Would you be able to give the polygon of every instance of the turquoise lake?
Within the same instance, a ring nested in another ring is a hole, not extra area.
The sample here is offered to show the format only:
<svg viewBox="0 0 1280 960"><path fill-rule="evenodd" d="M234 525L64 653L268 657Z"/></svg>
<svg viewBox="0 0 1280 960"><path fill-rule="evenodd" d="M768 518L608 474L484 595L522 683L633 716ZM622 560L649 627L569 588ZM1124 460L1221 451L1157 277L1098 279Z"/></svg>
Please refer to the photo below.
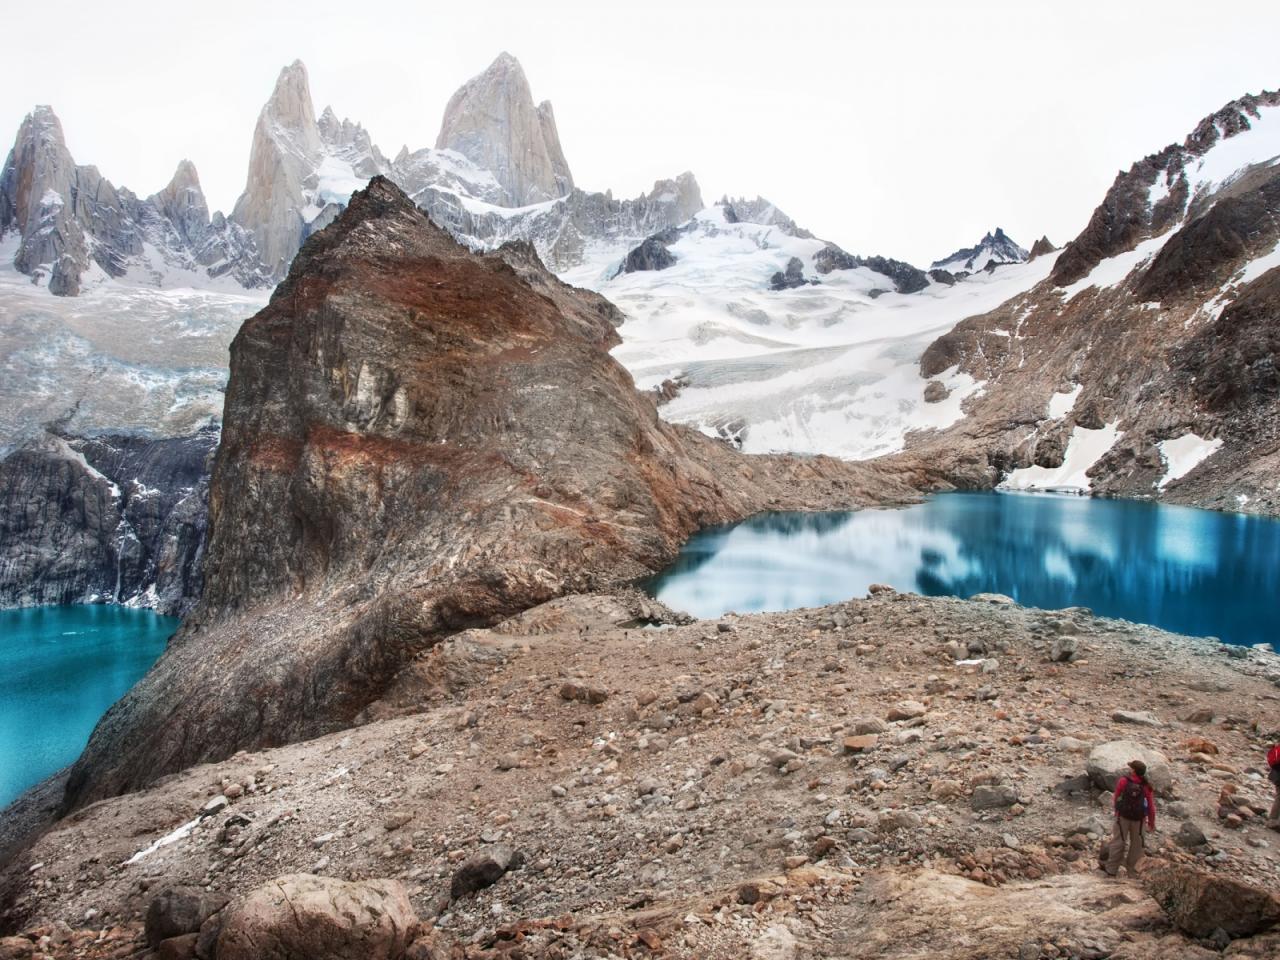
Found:
<svg viewBox="0 0 1280 960"><path fill-rule="evenodd" d="M180 622L177 618L161 617L149 611L99 605L0 610L0 809L14 799L19 793L77 759L98 719L153 665Z"/></svg>
<svg viewBox="0 0 1280 960"><path fill-rule="evenodd" d="M1237 645L1280 641L1280 521L1145 502L1063 496L949 492L906 509L813 514L779 513L762 515L733 526L710 529L692 537L672 567L648 583L649 592L672 607L705 617L816 606L864 595L871 583L886 583L902 591L966 597L979 592L1005 593L1023 605L1050 608L1085 605L1101 615L1128 619L1195 636L1214 636Z"/></svg>

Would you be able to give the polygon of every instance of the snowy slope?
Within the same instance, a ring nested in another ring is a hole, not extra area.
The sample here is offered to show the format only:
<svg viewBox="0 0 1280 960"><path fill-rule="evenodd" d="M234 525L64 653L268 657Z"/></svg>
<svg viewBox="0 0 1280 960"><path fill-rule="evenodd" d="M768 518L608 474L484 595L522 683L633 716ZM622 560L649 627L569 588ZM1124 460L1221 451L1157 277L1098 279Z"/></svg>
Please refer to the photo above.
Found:
<svg viewBox="0 0 1280 960"><path fill-rule="evenodd" d="M933 284L917 294L898 294L889 278L865 267L818 275L812 259L826 242L787 234L776 226L726 221L721 206L705 209L669 248L677 262L667 269L615 275L618 263L599 251L591 261L563 276L569 282L599 290L629 316L620 331L624 342L613 352L645 390L670 379L684 384L675 398L660 408L664 417L733 440L752 453L787 451L864 458L901 450L908 431L947 426L962 417L961 402L982 388L969 375L952 373L939 378L949 393L940 403L926 403L917 361L926 346L965 317L987 311L1047 277L1054 257L978 275L953 286ZM770 278L794 257L803 262L805 278L820 282L786 290L770 290Z"/></svg>

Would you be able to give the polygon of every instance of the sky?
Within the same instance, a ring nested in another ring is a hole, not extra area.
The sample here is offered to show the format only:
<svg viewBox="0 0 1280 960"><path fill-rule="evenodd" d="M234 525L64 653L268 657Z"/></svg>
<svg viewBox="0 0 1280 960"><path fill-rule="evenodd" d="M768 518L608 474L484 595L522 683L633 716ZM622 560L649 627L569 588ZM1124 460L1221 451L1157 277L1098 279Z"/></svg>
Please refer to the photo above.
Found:
<svg viewBox="0 0 1280 960"><path fill-rule="evenodd" d="M60 7L54 31L47 7L24 3L5 13L6 44L6 82L0 86L0 136L9 137L35 103L54 105L74 158L144 197L162 188L184 156L195 163L211 207L229 211L244 185L253 125L281 67L297 58L307 64L318 115L324 104L365 125L385 154L432 145L450 93L506 49L522 62L536 98L552 100L563 146L577 185L634 197L659 179L692 169L708 204L723 195L765 196L806 228L856 254L892 256L924 265L1000 226L1026 247L1044 233L1059 245L1078 233L1120 169L1186 135L1200 118L1241 94L1280 87L1280 2L1011 2L903 0L892 2L652 2L632 4L546 0L454 2L303 3L226 0L205 4L118 0L109 9L78 0Z"/></svg>

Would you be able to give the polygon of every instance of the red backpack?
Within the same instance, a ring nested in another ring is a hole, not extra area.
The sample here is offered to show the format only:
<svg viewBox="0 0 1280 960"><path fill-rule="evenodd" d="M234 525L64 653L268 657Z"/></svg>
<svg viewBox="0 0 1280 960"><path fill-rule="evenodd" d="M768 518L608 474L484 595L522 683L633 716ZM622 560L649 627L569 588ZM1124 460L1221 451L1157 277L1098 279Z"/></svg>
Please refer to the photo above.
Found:
<svg viewBox="0 0 1280 960"><path fill-rule="evenodd" d="M1271 747L1267 755L1267 761L1269 766L1274 769L1280 766L1280 744L1276 744Z"/></svg>
<svg viewBox="0 0 1280 960"><path fill-rule="evenodd" d="M1117 815L1127 820L1134 821L1141 821L1146 815L1146 799L1144 782L1134 777L1130 776L1125 778L1125 783L1116 802L1115 808Z"/></svg>

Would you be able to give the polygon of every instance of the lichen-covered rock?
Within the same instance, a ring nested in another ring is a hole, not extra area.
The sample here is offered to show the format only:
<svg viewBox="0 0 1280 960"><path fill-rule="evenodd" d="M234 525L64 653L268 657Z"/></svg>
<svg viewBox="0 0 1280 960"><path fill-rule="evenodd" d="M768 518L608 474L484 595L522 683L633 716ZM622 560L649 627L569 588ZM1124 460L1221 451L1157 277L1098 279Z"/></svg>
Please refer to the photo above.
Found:
<svg viewBox="0 0 1280 960"><path fill-rule="evenodd" d="M306 874L285 875L261 886L227 915L217 942L216 957L221 960L399 960L416 933L418 921L403 885L390 879L349 882Z"/></svg>

